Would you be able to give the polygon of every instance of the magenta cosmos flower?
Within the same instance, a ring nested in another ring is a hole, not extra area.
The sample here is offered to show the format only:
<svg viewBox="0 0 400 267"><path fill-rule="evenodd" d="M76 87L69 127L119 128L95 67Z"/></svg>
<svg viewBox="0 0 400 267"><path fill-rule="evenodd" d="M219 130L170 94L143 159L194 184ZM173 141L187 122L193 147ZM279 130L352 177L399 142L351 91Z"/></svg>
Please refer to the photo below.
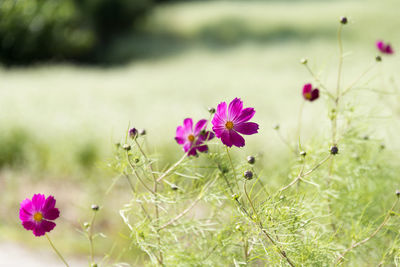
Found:
<svg viewBox="0 0 400 267"><path fill-rule="evenodd" d="M32 230L35 236L42 236L47 232L49 232L57 225L51 221L57 219L59 216L59 210L55 206L56 201L53 196L48 196L46 199L44 194L35 194L32 198L32 200L28 199L28 198L21 202L21 208L20 206L19 216L23 226L27 230Z"/></svg>
<svg viewBox="0 0 400 267"><path fill-rule="evenodd" d="M176 130L176 135L175 139L177 143L183 146L183 151L188 152L188 156L194 155L193 156L197 155L197 151L204 152L208 150L208 146L203 143L214 138L214 134L210 131L206 131L207 124L207 120L203 119L197 122L193 130L193 120L190 118L186 118L183 122L183 126L178 126Z"/></svg>
<svg viewBox="0 0 400 267"><path fill-rule="evenodd" d="M390 44L384 42L380 40L376 42L376 46L380 52L381 52L385 54L393 54L394 52Z"/></svg>
<svg viewBox="0 0 400 267"><path fill-rule="evenodd" d="M313 101L319 98L319 90L317 88L313 89L312 86L312 84L308 83L303 86L303 92L302 92L304 99L305 99L309 101Z"/></svg>
<svg viewBox="0 0 400 267"><path fill-rule="evenodd" d="M243 103L240 98L236 98L229 104L228 108L226 102L222 102L217 106L217 110L212 120L213 130L217 137L221 139L222 143L229 147L232 147L232 145L239 147L243 147L245 144L245 140L240 134L246 135L250 135L258 133L259 125L253 122L248 122L255 114L254 108L247 108L243 109Z"/></svg>

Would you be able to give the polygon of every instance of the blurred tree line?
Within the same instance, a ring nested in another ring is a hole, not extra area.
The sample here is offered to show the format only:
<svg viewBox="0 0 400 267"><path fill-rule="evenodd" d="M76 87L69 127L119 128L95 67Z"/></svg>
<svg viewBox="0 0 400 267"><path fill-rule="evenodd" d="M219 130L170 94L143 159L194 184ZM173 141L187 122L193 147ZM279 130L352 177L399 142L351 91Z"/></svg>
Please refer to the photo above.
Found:
<svg viewBox="0 0 400 267"><path fill-rule="evenodd" d="M0 0L0 60L4 65L25 64L47 60L66 60L82 62L94 62L101 61L101 51L105 48L118 36L129 31L133 31L153 6L159 2L165 2L169 0Z"/></svg>

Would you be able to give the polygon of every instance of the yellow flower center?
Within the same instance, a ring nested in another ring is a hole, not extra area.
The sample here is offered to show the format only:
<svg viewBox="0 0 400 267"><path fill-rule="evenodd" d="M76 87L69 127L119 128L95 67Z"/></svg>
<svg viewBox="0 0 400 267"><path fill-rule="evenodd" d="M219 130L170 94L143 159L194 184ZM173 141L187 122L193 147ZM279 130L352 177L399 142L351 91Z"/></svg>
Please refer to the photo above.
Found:
<svg viewBox="0 0 400 267"><path fill-rule="evenodd" d="M195 138L193 134L191 134L188 136L188 140L191 142L193 142Z"/></svg>
<svg viewBox="0 0 400 267"><path fill-rule="evenodd" d="M229 130L233 129L234 125L232 121L227 121L225 125L225 127Z"/></svg>
<svg viewBox="0 0 400 267"><path fill-rule="evenodd" d="M305 93L304 95L306 99L311 99L312 96L311 93Z"/></svg>
<svg viewBox="0 0 400 267"><path fill-rule="evenodd" d="M40 222L43 218L43 216L41 212L36 212L33 216L34 220L38 222Z"/></svg>

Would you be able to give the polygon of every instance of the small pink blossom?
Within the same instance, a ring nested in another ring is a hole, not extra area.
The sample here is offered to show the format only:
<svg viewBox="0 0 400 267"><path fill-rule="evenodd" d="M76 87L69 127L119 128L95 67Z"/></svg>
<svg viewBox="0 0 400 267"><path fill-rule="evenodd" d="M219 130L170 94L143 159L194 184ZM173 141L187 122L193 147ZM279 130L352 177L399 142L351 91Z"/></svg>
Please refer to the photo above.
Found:
<svg viewBox="0 0 400 267"><path fill-rule="evenodd" d="M27 230L32 230L35 236L41 236L50 231L57 225L52 221L58 218L60 213L58 209L55 207L56 201L53 196L48 196L46 199L44 194L36 194L32 196L32 200L28 198L21 202L20 206L19 217L22 223L23 227Z"/></svg>
<svg viewBox="0 0 400 267"><path fill-rule="evenodd" d="M190 118L186 118L183 122L183 126L178 126L176 130L176 135L175 139L178 144L182 145L184 151L188 153L188 156L194 155L193 156L197 155L197 151L204 152L208 150L208 146L203 143L214 138L214 134L210 131L206 131L207 125L207 120L203 119L197 122L193 130L193 120Z"/></svg>
<svg viewBox="0 0 400 267"><path fill-rule="evenodd" d="M319 98L319 90L317 88L313 89L312 86L312 84L308 83L303 86L303 92L302 92L304 99L309 101L311 102Z"/></svg>
<svg viewBox="0 0 400 267"><path fill-rule="evenodd" d="M376 46L381 53L386 54L393 54L394 52L390 44L388 43L384 43L386 42L380 40L376 42Z"/></svg>
<svg viewBox="0 0 400 267"><path fill-rule="evenodd" d="M222 143L229 147L232 147L232 145L239 147L243 147L245 144L245 140L240 134L246 135L250 135L258 133L259 125L253 122L248 122L255 114L254 108L243 108L243 103L240 98L236 98L230 103L228 108L226 102L222 102L217 106L217 110L212 120L213 130L217 137L221 139Z"/></svg>

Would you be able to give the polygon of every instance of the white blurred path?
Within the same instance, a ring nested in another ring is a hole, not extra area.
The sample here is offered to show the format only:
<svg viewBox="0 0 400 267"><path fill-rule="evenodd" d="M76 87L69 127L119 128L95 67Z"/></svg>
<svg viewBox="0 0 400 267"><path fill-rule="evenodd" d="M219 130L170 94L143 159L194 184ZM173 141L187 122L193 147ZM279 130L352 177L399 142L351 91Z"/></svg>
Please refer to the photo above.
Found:
<svg viewBox="0 0 400 267"><path fill-rule="evenodd" d="M58 259L56 255L51 253L53 251L45 250L36 250L32 251L25 247L21 245L16 243L4 242L0 242L0 266L3 267L64 267L65 265ZM77 266L88 266L87 262L83 260L76 260L67 259L67 260L71 267Z"/></svg>

